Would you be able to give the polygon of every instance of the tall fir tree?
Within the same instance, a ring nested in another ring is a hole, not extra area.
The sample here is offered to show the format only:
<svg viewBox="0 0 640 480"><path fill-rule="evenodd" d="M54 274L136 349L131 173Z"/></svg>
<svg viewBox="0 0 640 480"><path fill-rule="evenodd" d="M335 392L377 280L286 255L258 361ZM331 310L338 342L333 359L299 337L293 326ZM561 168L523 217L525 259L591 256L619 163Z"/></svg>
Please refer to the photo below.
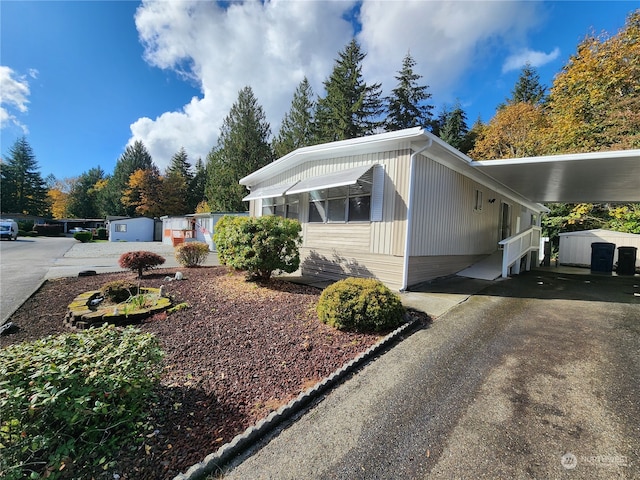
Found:
<svg viewBox="0 0 640 480"><path fill-rule="evenodd" d="M207 182L207 172L206 165L200 157L195 164L193 176L188 187L188 211L192 213L196 212L197 206L205 200L205 190Z"/></svg>
<svg viewBox="0 0 640 480"><path fill-rule="evenodd" d="M469 129L466 122L467 120L466 114L458 101L451 110L445 110L445 112L441 117L441 124L439 128L439 137L450 145L464 153L468 152L473 147L470 144L470 139L468 135Z"/></svg>
<svg viewBox="0 0 640 480"><path fill-rule="evenodd" d="M521 102L529 103L535 105L544 104L547 98L547 88L540 83L540 77L535 68L528 62L522 69L518 79L511 93L511 97L507 99L507 104L512 105Z"/></svg>
<svg viewBox="0 0 640 480"><path fill-rule="evenodd" d="M339 54L331 74L324 84L326 96L318 99L315 117L318 137L318 143L335 141L361 137L375 132L383 123L378 119L384 111L384 106L381 97L382 92L380 83L369 85L364 81L362 74L362 62L367 55L361 51L359 43L354 39Z"/></svg>
<svg viewBox="0 0 640 480"><path fill-rule="evenodd" d="M205 191L207 200L213 211L223 212L246 211L247 205L241 200L246 194L245 188L238 183L241 178L269 163L273 160L273 153L269 142L270 132L270 127L265 114L254 95L251 87L247 86L239 92L238 100L232 107L222 126L217 146L209 154L207 160L207 169L208 177Z"/></svg>
<svg viewBox="0 0 640 480"><path fill-rule="evenodd" d="M290 109L288 113L284 116L280 130L273 142L273 149L276 158L279 158L299 148L313 144L316 136L315 132L314 119L315 102L313 99L314 94L311 86L306 76L301 82L294 93Z"/></svg>
<svg viewBox="0 0 640 480"><path fill-rule="evenodd" d="M132 216L136 215L135 206L126 206L122 201L123 196L128 186L130 175L138 170L148 170L152 168L153 164L152 158L144 145L141 141L137 140L134 144L126 147L125 151L120 157L116 163L113 175L109 179L108 183L102 191L102 206L104 216L113 215L117 215Z"/></svg>
<svg viewBox="0 0 640 480"><path fill-rule="evenodd" d="M25 136L17 140L11 148L6 163L2 164L0 179L0 190L2 194L2 211L8 213L18 213L31 215L44 216L50 215L50 207L48 199L48 189L45 182L42 178L35 155Z"/></svg>
<svg viewBox="0 0 640 480"><path fill-rule="evenodd" d="M387 106L387 118L385 122L386 131L392 131L419 126L426 127L431 125L433 116L432 111L434 107L426 102L431 98L431 94L427 92L428 85L419 85L418 81L422 76L414 72L413 67L417 64L409 53L403 59L402 68L396 77L398 84L392 91L391 95L385 99Z"/></svg>
<svg viewBox="0 0 640 480"><path fill-rule="evenodd" d="M162 180L163 199L162 203L165 209L164 215L181 215L194 212L189 207L189 187L193 179L192 169L185 150L182 146L179 151L174 154Z"/></svg>
<svg viewBox="0 0 640 480"><path fill-rule="evenodd" d="M177 173L183 177L188 184L191 180L193 175L191 166L189 162L188 156L183 146L179 151L175 153L172 157L170 164L167 168L166 173Z"/></svg>

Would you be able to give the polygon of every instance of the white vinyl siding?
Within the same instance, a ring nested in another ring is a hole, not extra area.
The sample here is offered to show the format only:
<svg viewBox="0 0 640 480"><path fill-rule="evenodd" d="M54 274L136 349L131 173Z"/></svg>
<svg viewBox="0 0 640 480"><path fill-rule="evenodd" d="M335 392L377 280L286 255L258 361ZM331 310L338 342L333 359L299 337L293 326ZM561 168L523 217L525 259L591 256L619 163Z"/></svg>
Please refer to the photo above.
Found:
<svg viewBox="0 0 640 480"><path fill-rule="evenodd" d="M411 256L454 255L468 255L489 254L497 249L500 200L499 195L465 176L423 156L419 156L415 163L415 192L413 208L413 222ZM482 213L478 212L476 203L478 190L482 190ZM487 202L491 198L498 198L492 203Z"/></svg>

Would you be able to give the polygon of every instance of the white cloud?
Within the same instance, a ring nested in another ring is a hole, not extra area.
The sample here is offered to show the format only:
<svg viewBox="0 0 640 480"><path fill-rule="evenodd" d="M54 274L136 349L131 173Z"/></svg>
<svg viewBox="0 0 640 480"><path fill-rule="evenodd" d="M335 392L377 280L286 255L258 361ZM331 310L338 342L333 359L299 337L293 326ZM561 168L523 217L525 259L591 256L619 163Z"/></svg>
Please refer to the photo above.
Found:
<svg viewBox="0 0 640 480"><path fill-rule="evenodd" d="M142 118L131 125L132 140L143 140L160 169L166 167L172 155L183 145L192 159L204 157L216 143L221 125L242 88L249 85L266 112L274 135L284 114L288 110L294 90L306 74L316 94L323 94L323 82L331 72L337 55L354 35L353 25L346 18L355 5L355 1L296 1L232 2L226 9L213 2L145 1L138 9L135 20L147 62L160 68L179 71L200 85L202 97L193 99L179 111L165 113L154 119ZM445 96L474 62L482 62L495 46L523 44L527 32L536 21L537 2L448 2L406 0L398 2L366 0L360 7L361 28L358 39L367 55L362 67L367 82L382 82L385 93L395 86L395 77L406 52L410 51L417 63L416 70L440 101L450 101Z"/></svg>
<svg viewBox="0 0 640 480"><path fill-rule="evenodd" d="M203 158L216 143L221 125L242 88L249 85L268 116L274 135L284 114L288 111L295 88L306 75L318 93L338 51L349 41L352 35L351 24L341 17L353 4L345 2L297 2L285 1L233 3L225 10L213 2L144 2L137 11L136 22L140 38L145 47L145 58L151 65L179 71L201 84L202 98L194 98L180 111L165 113L155 119L141 118L131 125L132 140L141 139L161 169L167 166L171 156L183 145L191 159Z"/></svg>
<svg viewBox="0 0 640 480"><path fill-rule="evenodd" d="M508 57L503 64L502 71L504 73L515 70L519 70L527 64L529 64L534 67L539 67L551 62L560 56L560 50L557 46L549 53L525 49Z"/></svg>
<svg viewBox="0 0 640 480"><path fill-rule="evenodd" d="M28 81L24 76L20 76L12 69L6 66L0 66L0 128L8 127L12 125L20 128L25 134L28 133L27 127L19 120L17 115L26 113L28 109L30 90ZM32 78L36 78L37 74L37 70L30 70L29 74Z"/></svg>

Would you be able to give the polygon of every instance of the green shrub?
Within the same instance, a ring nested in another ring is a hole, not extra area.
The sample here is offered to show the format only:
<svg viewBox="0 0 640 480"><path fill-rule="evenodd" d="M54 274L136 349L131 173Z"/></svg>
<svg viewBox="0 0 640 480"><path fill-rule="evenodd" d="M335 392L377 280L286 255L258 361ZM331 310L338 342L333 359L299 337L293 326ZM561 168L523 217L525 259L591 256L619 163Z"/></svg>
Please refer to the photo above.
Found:
<svg viewBox="0 0 640 480"><path fill-rule="evenodd" d="M331 285L323 291L318 301L317 310L320 320L325 323L338 329L351 330L363 332L378 332L394 328L400 325L403 321L404 308L399 297L377 279L347 278Z"/></svg>
<svg viewBox="0 0 640 480"><path fill-rule="evenodd" d="M63 225L59 224L35 224L33 230L40 236L47 236L52 237L59 236L63 235Z"/></svg>
<svg viewBox="0 0 640 480"><path fill-rule="evenodd" d="M121 446L129 443L139 434L148 411L152 392L159 379L162 354L157 339L132 327L117 329L111 325L77 333L69 333L10 346L0 350L0 477L9 479L28 478L93 478L95 472L108 467L111 459Z"/></svg>
<svg viewBox="0 0 640 480"><path fill-rule="evenodd" d="M24 220L22 221L17 221L19 229L20 230L27 232L33 231L35 222L31 220Z"/></svg>
<svg viewBox="0 0 640 480"><path fill-rule="evenodd" d="M182 266L189 267L196 267L203 263L206 259L209 253L209 247L207 243L201 242L186 242L175 247L175 258Z"/></svg>
<svg viewBox="0 0 640 480"><path fill-rule="evenodd" d="M96 230L96 235L98 240L107 240L108 236L108 232L106 228L101 227Z"/></svg>
<svg viewBox="0 0 640 480"><path fill-rule="evenodd" d="M88 231L79 231L81 232L76 232L73 234L73 238L83 243L86 243L91 241L93 237L93 236L92 232Z"/></svg>
<svg viewBox="0 0 640 480"><path fill-rule="evenodd" d="M125 301L131 297L138 295L139 291L139 285L133 282L125 280L117 280L104 284L100 289L101 295L115 303L120 303Z"/></svg>
<svg viewBox="0 0 640 480"><path fill-rule="evenodd" d="M136 251L132 252L123 253L119 258L119 265L123 268L137 272L138 278L142 278L144 271L149 270L157 266L164 264L165 258L153 252L145 251Z"/></svg>
<svg viewBox="0 0 640 480"><path fill-rule="evenodd" d="M298 269L300 261L299 248L302 241L300 235L301 227L299 221L275 216L250 217L230 216L224 216L216 224L214 237L220 262L233 268L246 271L249 278L255 279L268 280L274 271L293 272Z"/></svg>

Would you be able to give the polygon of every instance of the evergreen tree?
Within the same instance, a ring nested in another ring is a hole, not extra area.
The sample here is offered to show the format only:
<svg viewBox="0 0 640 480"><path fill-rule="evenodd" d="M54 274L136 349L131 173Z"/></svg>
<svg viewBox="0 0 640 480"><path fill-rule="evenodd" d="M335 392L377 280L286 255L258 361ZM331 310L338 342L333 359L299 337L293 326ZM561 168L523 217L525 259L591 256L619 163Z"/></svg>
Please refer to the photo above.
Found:
<svg viewBox="0 0 640 480"><path fill-rule="evenodd" d="M1 182L0 189L2 193L2 211L9 213L19 213L31 215L45 216L49 215L48 189L40 173L38 164L32 149L25 137L20 137L11 148L6 162L2 166L0 178Z"/></svg>
<svg viewBox="0 0 640 480"><path fill-rule="evenodd" d="M289 112L284 116L279 133L273 143L273 149L277 159L299 148L313 144L315 138L314 121L313 117L315 105L312 88L305 76L295 91Z"/></svg>
<svg viewBox="0 0 640 480"><path fill-rule="evenodd" d="M183 177L188 184L191 180L193 176L191 166L188 160L188 156L183 146L179 151L172 156L171 162L167 169L166 173L176 173Z"/></svg>
<svg viewBox="0 0 640 480"><path fill-rule="evenodd" d="M466 114L461 107L459 102L457 102L452 110L448 111L444 114L443 123L440 128L439 137L450 145L464 153L468 152L470 149L470 144L468 135L469 129L466 122Z"/></svg>
<svg viewBox="0 0 640 480"><path fill-rule="evenodd" d="M205 164L200 157L196 162L195 167L195 171L188 187L188 203L187 208L190 213L196 212L197 207L205 198L205 189L207 181L207 172Z"/></svg>
<svg viewBox="0 0 640 480"><path fill-rule="evenodd" d="M421 76L413 72L413 67L417 64L409 53L403 59L402 69L399 71L399 75L395 77L398 81L397 87L392 90L392 94L386 98L388 116L385 122L385 130L392 131L419 126L424 127L431 125L433 105L427 104L426 101L431 98L431 94L427 92L428 86L417 83Z"/></svg>
<svg viewBox="0 0 640 480"><path fill-rule="evenodd" d="M246 211L246 204L241 200L246 194L245 187L238 183L241 178L269 163L273 160L273 154L269 143L270 127L262 108L258 103L251 88L247 86L239 92L238 100L232 107L229 114L225 119L223 123L217 146L209 154L207 160L207 169L208 177L205 191L208 202L213 211L223 212L240 211Z"/></svg>
<svg viewBox="0 0 640 480"><path fill-rule="evenodd" d="M354 39L340 52L332 73L324 83L326 96L318 99L315 117L318 137L318 143L361 137L374 132L381 124L378 118L384 110L381 95L381 84L367 85L362 78L362 62L366 55L362 52L359 43Z"/></svg>
<svg viewBox="0 0 640 480"><path fill-rule="evenodd" d="M95 167L79 176L73 183L70 189L67 207L67 212L69 216L77 218L100 218L102 214L99 201L100 192L98 186L99 182L105 181L105 172L99 167Z"/></svg>
<svg viewBox="0 0 640 480"><path fill-rule="evenodd" d="M511 105L522 102L529 103L535 105L543 104L546 100L546 88L540 82L540 78L535 68L528 63L522 68L522 69L519 77L511 93L511 98L507 99L507 104Z"/></svg>
<svg viewBox="0 0 640 480"><path fill-rule="evenodd" d="M177 153L173 155L170 165L167 167L165 176L162 180L163 200L162 202L165 209L164 215L183 215L187 213L194 213L189 208L189 200L190 194L189 187L193 179L193 175L186 151L182 147Z"/></svg>
<svg viewBox="0 0 640 480"><path fill-rule="evenodd" d="M162 179L161 186L162 196L160 204L162 205L162 213L159 215L182 215L194 212L188 208L188 185L183 175L176 171L168 171L166 175Z"/></svg>
<svg viewBox="0 0 640 480"><path fill-rule="evenodd" d="M124 153L120 157L117 162L114 171L102 193L103 207L103 213L105 216L110 215L118 215L135 216L135 207L130 206L128 207L123 204L122 199L124 193L127 188L131 174L138 170L148 170L152 168L153 162L151 156L144 145L141 141L135 141L133 145L127 146Z"/></svg>

